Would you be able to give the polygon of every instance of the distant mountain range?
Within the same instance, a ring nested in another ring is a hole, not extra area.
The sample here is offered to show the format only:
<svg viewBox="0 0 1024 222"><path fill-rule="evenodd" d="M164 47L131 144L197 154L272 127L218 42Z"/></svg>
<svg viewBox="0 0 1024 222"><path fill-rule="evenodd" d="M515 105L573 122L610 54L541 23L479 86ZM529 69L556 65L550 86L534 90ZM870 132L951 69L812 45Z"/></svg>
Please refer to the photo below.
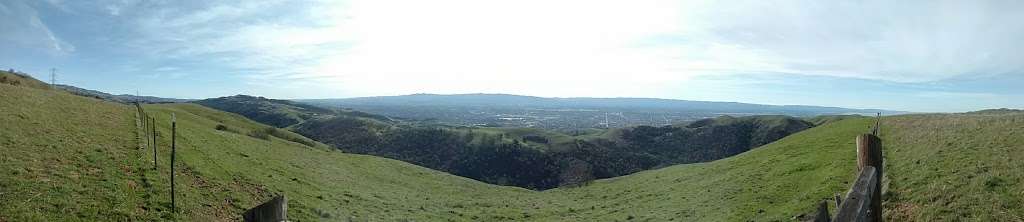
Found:
<svg viewBox="0 0 1024 222"><path fill-rule="evenodd" d="M887 115L907 112L876 109L858 109L835 107L796 105L770 105L730 102L721 102L647 98L592 98L588 97L556 98L527 96L504 94L411 94L413 95L368 97L332 99L305 99L296 101L322 105L355 107L364 106L436 106L469 107L565 108L588 109L586 108L605 109L625 108L630 109L662 109L725 113L783 114L798 116L807 116L841 114L867 114L882 113Z"/></svg>
<svg viewBox="0 0 1024 222"><path fill-rule="evenodd" d="M111 101L123 103L137 102L148 103L167 103L186 102L195 101L190 99L185 99L167 98L148 96L139 96L126 94L116 95L94 90L86 89L68 85L57 84L56 87L77 95L96 98Z"/></svg>

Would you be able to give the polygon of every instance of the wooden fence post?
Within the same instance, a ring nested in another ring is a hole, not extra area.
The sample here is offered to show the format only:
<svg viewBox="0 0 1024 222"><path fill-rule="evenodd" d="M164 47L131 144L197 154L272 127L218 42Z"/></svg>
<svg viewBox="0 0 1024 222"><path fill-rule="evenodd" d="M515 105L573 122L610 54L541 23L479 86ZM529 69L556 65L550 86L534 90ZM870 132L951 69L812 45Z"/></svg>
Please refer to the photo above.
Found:
<svg viewBox="0 0 1024 222"><path fill-rule="evenodd" d="M144 123L145 126L143 130L144 132L144 136L146 137L147 143L149 148L153 148L154 145L152 140L151 139L151 134L152 130L151 129L152 125L150 119L151 118L147 115L141 119Z"/></svg>
<svg viewBox="0 0 1024 222"><path fill-rule="evenodd" d="M868 166L874 167L876 169L874 189L872 195L875 197L870 204L870 210L869 221L880 222L882 214L881 209L881 180L883 173L883 161L881 140L877 136L870 134L863 134L858 136L856 140L857 148L857 152L858 170L862 170Z"/></svg>
<svg viewBox="0 0 1024 222"><path fill-rule="evenodd" d="M172 213L176 213L175 191L174 174L175 174L174 169L174 165L176 153L176 119L174 114L172 112L172 123L171 127L172 133L171 147L172 149L170 163L170 180L172 209Z"/></svg>
<svg viewBox="0 0 1024 222"><path fill-rule="evenodd" d="M819 203L818 207L818 211L813 221L816 222L830 222L831 220L828 210L828 206L827 201L824 200Z"/></svg>
<svg viewBox="0 0 1024 222"><path fill-rule="evenodd" d="M876 136L880 136L880 127L881 127L880 123L881 117L881 113L879 112L876 117L876 122L872 130L871 134Z"/></svg>
<svg viewBox="0 0 1024 222"><path fill-rule="evenodd" d="M156 125L155 118L150 116L149 121L151 122L150 127L152 144L153 144L152 148L153 152L153 158L154 170L157 170L157 160L158 162L157 153L157 149L158 145L157 144L157 140L155 130Z"/></svg>

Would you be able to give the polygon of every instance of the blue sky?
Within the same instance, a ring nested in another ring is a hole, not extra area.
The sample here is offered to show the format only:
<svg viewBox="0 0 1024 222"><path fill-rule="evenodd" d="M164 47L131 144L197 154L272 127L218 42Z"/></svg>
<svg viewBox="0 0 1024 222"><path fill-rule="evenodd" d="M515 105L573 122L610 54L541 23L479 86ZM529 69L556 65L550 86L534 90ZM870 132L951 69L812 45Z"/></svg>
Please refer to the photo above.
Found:
<svg viewBox="0 0 1024 222"><path fill-rule="evenodd" d="M556 97L640 97L874 108L928 112L952 112L1004 107L1024 109L1024 3L1013 1L580 1L537 1L447 0L425 1L361 0L260 1L133 1L8 0L0 2L0 68L22 70L47 81L50 67L58 68L58 82L114 93L133 93L140 88L145 95L185 98L203 98L242 94L282 98L328 98L426 93L503 93Z"/></svg>

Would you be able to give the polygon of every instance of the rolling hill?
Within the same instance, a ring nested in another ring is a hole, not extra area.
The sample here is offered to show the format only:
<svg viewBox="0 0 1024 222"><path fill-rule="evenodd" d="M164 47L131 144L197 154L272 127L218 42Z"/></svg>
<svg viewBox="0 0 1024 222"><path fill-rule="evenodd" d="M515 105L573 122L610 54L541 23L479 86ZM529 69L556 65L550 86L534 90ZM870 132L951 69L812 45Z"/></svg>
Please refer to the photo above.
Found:
<svg viewBox="0 0 1024 222"><path fill-rule="evenodd" d="M27 74L23 73L8 71L4 71L0 70L0 84L3 84L15 86L20 86L39 89L49 89L50 85L33 78Z"/></svg>
<svg viewBox="0 0 1024 222"><path fill-rule="evenodd" d="M386 117L348 110L328 109L294 102L286 100L277 100L245 95L237 95L235 96L221 97L194 101L194 103L221 110L240 114L248 118L273 126L280 128L285 128L316 118L328 118L336 116L351 116L375 119L386 121Z"/></svg>
<svg viewBox="0 0 1024 222"><path fill-rule="evenodd" d="M56 87L77 95L96 98L115 102L126 103L136 102L149 103L173 103L194 101L189 99L166 98L151 96L141 96L125 94L116 95L94 90L80 88L75 86L58 84Z"/></svg>
<svg viewBox="0 0 1024 222"><path fill-rule="evenodd" d="M869 129L873 119L851 118L812 128L738 155L711 162L677 165L594 182L583 187L550 189L542 192L492 185L390 159L332 151L318 146L312 147L273 137L267 140L215 129L218 124L227 125L241 132L269 127L236 115L192 104L144 105L151 115L158 118L160 141L159 170L152 170L151 153L138 138L134 107L21 84L0 84L0 162L0 201L13 204L0 204L0 221L120 221L125 220L154 221L175 218L186 221L234 221L242 211L280 193L289 196L289 218L295 221L336 220L372 221L783 221L811 213L815 203L847 189L856 169L853 138ZM889 221L1018 221L1022 219L1024 151L1024 113L948 114L894 116L883 119L882 137L885 144L886 170L885 215ZM179 210L175 217L169 210L167 187L169 115L176 114L178 121L178 155Z"/></svg>

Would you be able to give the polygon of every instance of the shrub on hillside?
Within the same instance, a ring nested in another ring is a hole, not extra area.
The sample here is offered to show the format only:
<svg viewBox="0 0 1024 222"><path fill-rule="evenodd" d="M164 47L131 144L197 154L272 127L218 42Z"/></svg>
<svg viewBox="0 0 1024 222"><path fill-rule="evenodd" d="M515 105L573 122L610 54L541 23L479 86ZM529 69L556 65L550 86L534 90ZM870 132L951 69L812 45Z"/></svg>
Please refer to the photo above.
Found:
<svg viewBox="0 0 1024 222"><path fill-rule="evenodd" d="M228 131L228 127L224 125L220 124L218 124L215 128L216 130L221 131Z"/></svg>
<svg viewBox="0 0 1024 222"><path fill-rule="evenodd" d="M527 136L523 136L523 140L526 141L537 143L546 144L548 144L549 140L546 137L538 135L525 135Z"/></svg>
<svg viewBox="0 0 1024 222"><path fill-rule="evenodd" d="M8 76L0 76L0 83L13 85L15 86L20 85L20 81L19 81L15 79L10 79L6 77Z"/></svg>
<svg viewBox="0 0 1024 222"><path fill-rule="evenodd" d="M265 129L256 129L258 130L253 130L248 133L249 136L259 139L266 140L270 140L270 136L269 132Z"/></svg>
<svg viewBox="0 0 1024 222"><path fill-rule="evenodd" d="M269 140L271 136L279 138L285 140L305 145L313 148L316 144L316 142L295 135L279 129L274 127L266 127L266 128L250 131L249 135L253 137L265 140Z"/></svg>
<svg viewBox="0 0 1024 222"><path fill-rule="evenodd" d="M301 144L311 147L315 147L315 142L311 140L307 139L301 137L273 127L269 127L264 130L272 136L289 141L295 142Z"/></svg>

